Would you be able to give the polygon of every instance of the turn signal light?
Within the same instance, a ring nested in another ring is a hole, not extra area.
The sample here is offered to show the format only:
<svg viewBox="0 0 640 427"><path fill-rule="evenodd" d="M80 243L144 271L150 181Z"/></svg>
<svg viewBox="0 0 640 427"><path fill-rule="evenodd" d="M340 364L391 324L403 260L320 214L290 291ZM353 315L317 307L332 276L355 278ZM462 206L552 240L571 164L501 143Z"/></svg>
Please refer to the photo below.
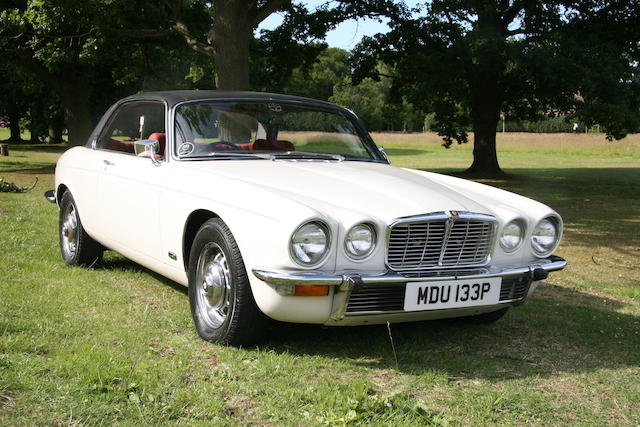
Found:
<svg viewBox="0 0 640 427"><path fill-rule="evenodd" d="M329 293L329 286L304 285L296 285L294 295L297 296L327 296Z"/></svg>

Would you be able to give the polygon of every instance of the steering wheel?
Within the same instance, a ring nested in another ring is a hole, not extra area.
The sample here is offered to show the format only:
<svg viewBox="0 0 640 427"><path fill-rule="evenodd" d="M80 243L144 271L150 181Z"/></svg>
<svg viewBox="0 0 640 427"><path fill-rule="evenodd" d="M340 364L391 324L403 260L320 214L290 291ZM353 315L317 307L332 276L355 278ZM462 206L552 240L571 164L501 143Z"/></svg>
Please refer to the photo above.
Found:
<svg viewBox="0 0 640 427"><path fill-rule="evenodd" d="M230 147L231 150L241 151L243 149L242 148L235 144L230 142L224 141L220 141L218 142L214 142L210 144L210 147L217 146L223 146Z"/></svg>

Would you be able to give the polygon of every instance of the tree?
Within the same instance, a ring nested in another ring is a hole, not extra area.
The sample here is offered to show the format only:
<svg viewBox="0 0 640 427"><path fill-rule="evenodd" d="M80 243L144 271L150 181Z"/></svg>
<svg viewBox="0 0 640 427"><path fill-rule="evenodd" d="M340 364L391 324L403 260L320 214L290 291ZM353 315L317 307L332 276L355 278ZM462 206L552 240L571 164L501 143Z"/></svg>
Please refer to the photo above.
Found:
<svg viewBox="0 0 640 427"><path fill-rule="evenodd" d="M101 91L109 93L111 99L114 95L114 79L112 74L116 68L134 68L128 61L145 41L170 37L172 32L160 26L169 22L166 8L145 0L90 0L79 2L68 0L58 2L5 0L0 0L0 44L6 63L16 70L32 74L54 91L64 107L70 145L84 144L92 130L95 117L103 109L94 107L93 102L99 98ZM134 70L146 74L147 70L139 67ZM141 24L139 16L144 16L146 21ZM93 83L109 81L109 85ZM138 65L145 64L139 60Z"/></svg>
<svg viewBox="0 0 640 427"><path fill-rule="evenodd" d="M172 11L172 20L171 29L182 36L188 45L194 50L209 57L215 64L215 85L218 90L250 90L249 67L250 48L254 31L263 20L278 10L282 10L290 5L291 0L217 0L213 2L202 0L197 0L187 4L182 0L165 0Z"/></svg>
<svg viewBox="0 0 640 427"><path fill-rule="evenodd" d="M355 1L343 2L336 9L344 15L382 15L391 17L390 32L365 39L354 52L352 60L357 80L380 77L377 65L380 60L391 67L396 89L405 94L416 106L435 113L437 129L444 138L446 146L467 141L467 128L472 127L474 134L473 163L467 172L482 175L501 174L496 151L496 127L502 111L515 118L534 118L550 111L572 112L584 122L601 124L610 137L619 138L640 128L639 110L640 84L638 77L639 7L637 1L596 1L458 0L435 0L412 10L401 4L380 0L375 2Z"/></svg>

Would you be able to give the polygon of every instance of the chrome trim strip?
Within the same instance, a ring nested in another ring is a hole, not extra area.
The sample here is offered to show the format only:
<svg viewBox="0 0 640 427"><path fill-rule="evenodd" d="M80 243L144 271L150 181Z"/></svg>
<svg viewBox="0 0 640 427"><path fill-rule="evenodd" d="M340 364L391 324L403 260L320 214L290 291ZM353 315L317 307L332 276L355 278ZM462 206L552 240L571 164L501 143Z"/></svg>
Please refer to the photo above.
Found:
<svg viewBox="0 0 640 427"><path fill-rule="evenodd" d="M503 268L495 267L484 269L482 273L476 273L477 269L471 274L458 274L446 276L416 277L408 277L400 275L392 271L387 271L377 275L362 275L347 271L343 274L332 274L316 271L306 271L274 272L255 268L251 271L258 278L272 285L292 285L299 284L325 286L340 286L340 290L348 290L350 282L357 282L371 286L378 284L421 282L455 280L462 278L469 279L525 274L539 268L547 272L562 270L567 265L567 261L556 255L537 261L526 267L507 267Z"/></svg>

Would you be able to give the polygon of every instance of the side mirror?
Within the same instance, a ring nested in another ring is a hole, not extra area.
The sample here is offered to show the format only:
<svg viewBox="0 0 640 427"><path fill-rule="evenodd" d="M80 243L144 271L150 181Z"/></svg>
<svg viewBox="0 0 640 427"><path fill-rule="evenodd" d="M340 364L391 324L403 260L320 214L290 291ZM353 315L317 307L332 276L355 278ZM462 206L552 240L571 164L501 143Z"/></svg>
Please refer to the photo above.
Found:
<svg viewBox="0 0 640 427"><path fill-rule="evenodd" d="M378 146L378 148L379 152L380 152L387 162L387 163L391 164L391 163L390 159L385 151L383 146Z"/></svg>
<svg viewBox="0 0 640 427"><path fill-rule="evenodd" d="M141 157L149 157L155 166L159 166L161 163L156 157L156 155L159 151L159 141L155 140L140 140L135 142L134 148L135 152L135 155Z"/></svg>

